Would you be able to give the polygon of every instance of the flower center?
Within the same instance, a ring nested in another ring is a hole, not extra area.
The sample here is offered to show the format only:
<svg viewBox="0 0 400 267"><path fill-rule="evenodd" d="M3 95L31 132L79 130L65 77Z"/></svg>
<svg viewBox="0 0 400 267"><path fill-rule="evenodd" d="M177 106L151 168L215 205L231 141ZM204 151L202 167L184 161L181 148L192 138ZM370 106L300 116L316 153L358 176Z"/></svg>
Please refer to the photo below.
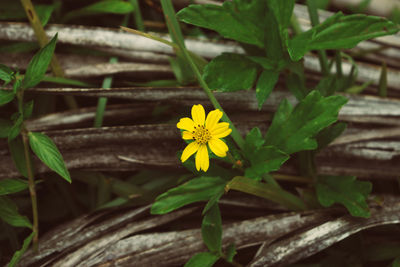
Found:
<svg viewBox="0 0 400 267"><path fill-rule="evenodd" d="M195 125L194 128L195 130L192 132L195 140L196 140L197 143L201 144L205 144L211 139L211 135L208 129L207 129L202 125L197 125L197 128Z"/></svg>

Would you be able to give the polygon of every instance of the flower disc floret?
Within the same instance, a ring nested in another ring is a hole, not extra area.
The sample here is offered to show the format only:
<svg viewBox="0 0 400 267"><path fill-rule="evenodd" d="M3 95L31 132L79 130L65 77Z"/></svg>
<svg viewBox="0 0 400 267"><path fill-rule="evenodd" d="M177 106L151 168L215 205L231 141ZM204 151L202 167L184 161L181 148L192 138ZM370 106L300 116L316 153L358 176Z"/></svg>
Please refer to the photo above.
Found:
<svg viewBox="0 0 400 267"><path fill-rule="evenodd" d="M192 118L187 117L180 119L177 125L178 128L183 130L182 137L185 140L193 140L184 150L181 157L181 161L184 162L192 155L196 153L195 161L197 170L207 171L209 167L209 154L208 147L216 155L220 157L225 157L228 150L228 147L222 139L227 136L233 131L229 128L229 124L225 122L219 122L223 114L219 109L209 112L206 119L204 107L199 104L193 106L191 112Z"/></svg>

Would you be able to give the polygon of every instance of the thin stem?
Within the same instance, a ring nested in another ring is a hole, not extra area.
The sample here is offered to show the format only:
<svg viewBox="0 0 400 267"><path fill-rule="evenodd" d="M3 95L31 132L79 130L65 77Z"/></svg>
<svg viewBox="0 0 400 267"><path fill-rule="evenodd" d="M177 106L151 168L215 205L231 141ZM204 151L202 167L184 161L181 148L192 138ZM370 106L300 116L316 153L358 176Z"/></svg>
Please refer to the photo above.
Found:
<svg viewBox="0 0 400 267"><path fill-rule="evenodd" d="M204 90L210 101L216 109L218 109L223 112L222 120L229 123L232 130L231 136L234 140L240 149L242 149L244 145L244 140L230 119L226 114L216 98L215 97L211 90L203 79L201 74L198 68L194 62L188 51L185 47L183 42L179 42L179 39L177 43L186 60L189 64L197 79L201 86ZM167 18L167 24L170 24L171 30L174 24L175 23L171 23L171 19L176 20L175 13L172 4L170 0L161 0L162 5L169 7L164 9L166 20ZM176 28L175 33L176 35L177 30Z"/></svg>
<svg viewBox="0 0 400 267"><path fill-rule="evenodd" d="M33 239L33 248L36 253L38 252L38 248L39 228L38 212L37 203L37 197L35 187L33 171L30 155L29 148L29 143L26 128L25 130L25 125L23 125L23 129L21 133L22 135L24 150L24 154L25 154L28 176L28 183L31 200L32 205L33 221L33 229L32 229L34 234Z"/></svg>
<svg viewBox="0 0 400 267"><path fill-rule="evenodd" d="M342 78L343 74L342 68L342 64L341 51L339 50L337 50L335 54L336 65L337 75L338 78Z"/></svg>
<svg viewBox="0 0 400 267"><path fill-rule="evenodd" d="M35 10L31 0L21 0L21 2L28 18L33 29L36 37L40 46L40 47L44 47L49 41L39 18ZM64 73L55 54L54 54L50 63L53 74L57 77L64 77ZM75 100L72 96L64 96L64 100L71 109L77 109L78 106Z"/></svg>
<svg viewBox="0 0 400 267"><path fill-rule="evenodd" d="M139 3L137 0L130 0L131 3L134 7L134 16L136 28L141 31L144 31L145 29L145 28L141 13Z"/></svg>
<svg viewBox="0 0 400 267"><path fill-rule="evenodd" d="M246 171L243 168L243 166L241 162L236 160L230 152L227 152L227 156L232 163L235 167L243 172Z"/></svg>
<svg viewBox="0 0 400 267"><path fill-rule="evenodd" d="M316 5L315 4L315 0L308 0L306 1L310 18L312 26L314 27L318 25L319 23L319 18ZM329 74L328 62L326 52L323 50L318 50L318 56L321 68L321 72L323 73L324 76L330 75Z"/></svg>

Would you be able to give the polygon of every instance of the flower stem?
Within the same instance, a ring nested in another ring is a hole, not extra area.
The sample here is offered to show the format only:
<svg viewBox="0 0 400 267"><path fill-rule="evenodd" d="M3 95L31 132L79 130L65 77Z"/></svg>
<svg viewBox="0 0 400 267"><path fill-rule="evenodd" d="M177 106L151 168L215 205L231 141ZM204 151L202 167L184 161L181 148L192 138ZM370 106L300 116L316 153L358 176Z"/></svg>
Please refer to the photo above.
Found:
<svg viewBox="0 0 400 267"><path fill-rule="evenodd" d="M49 41L39 18L35 10L31 0L21 0L22 5L30 22L31 26L33 29L36 37L40 46L40 47L44 47ZM64 77L64 73L58 60L54 54L50 64L53 72L56 77ZM64 99L67 105L72 109L77 109L78 107L76 100L71 96L64 96Z"/></svg>
<svg viewBox="0 0 400 267"><path fill-rule="evenodd" d="M222 120L229 123L232 130L231 136L234 140L240 149L242 149L244 145L244 140L230 119L226 114L216 98L215 97L211 90L203 79L201 74L197 66L194 62L188 51L185 47L183 40L180 40L180 38L176 38L177 43L186 60L189 64L197 79L201 86L204 90L209 99L215 108L221 110L223 114ZM175 13L174 9L170 0L161 0L167 23L171 29L171 30L176 33L171 35L179 36L178 32L180 32L180 27L178 30L179 25L176 19Z"/></svg>
<svg viewBox="0 0 400 267"><path fill-rule="evenodd" d="M34 234L33 239L33 248L35 252L38 252L38 248L39 228L38 212L37 203L37 197L36 193L35 186L33 171L30 155L29 148L29 143L27 134L27 130L25 129L25 125L23 125L23 129L21 133L22 135L23 144L24 148L24 154L25 154L28 176L28 183L31 200L32 205L33 221L33 229L32 229Z"/></svg>

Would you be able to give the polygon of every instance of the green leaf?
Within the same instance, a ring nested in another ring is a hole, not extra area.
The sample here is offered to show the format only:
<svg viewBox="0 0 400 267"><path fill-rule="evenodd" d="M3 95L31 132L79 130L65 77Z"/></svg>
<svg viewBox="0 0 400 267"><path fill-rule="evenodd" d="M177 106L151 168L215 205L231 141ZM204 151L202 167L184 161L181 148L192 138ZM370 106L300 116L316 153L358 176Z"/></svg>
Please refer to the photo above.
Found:
<svg viewBox="0 0 400 267"><path fill-rule="evenodd" d="M1 64L0 65L0 80L2 80L7 84L12 81L14 72L13 71L13 70L5 65Z"/></svg>
<svg viewBox="0 0 400 267"><path fill-rule="evenodd" d="M134 9L133 5L128 2L116 0L106 0L102 1L99 1L95 3L77 10L74 10L68 13L63 17L62 21L65 22L78 17L90 15L107 14L127 14L133 11Z"/></svg>
<svg viewBox="0 0 400 267"><path fill-rule="evenodd" d="M265 37L265 26L264 22L266 18L267 7L266 6L266 1L262 0L246 1L225 1L222 6L212 5L191 5L183 9L177 13L178 19L186 23L213 30L218 32L221 36L241 42L255 45L259 47L264 47Z"/></svg>
<svg viewBox="0 0 400 267"><path fill-rule="evenodd" d="M209 252L201 252L196 254L183 266L186 267L210 267L214 265L214 263L218 261L219 257L219 256Z"/></svg>
<svg viewBox="0 0 400 267"><path fill-rule="evenodd" d="M4 196L0 196L0 219L13 226L18 227L23 227L32 228L32 226L28 218L19 214L17 210L17 206L8 198Z"/></svg>
<svg viewBox="0 0 400 267"><path fill-rule="evenodd" d="M236 190L267 199L287 207L294 210L305 210L306 206L302 200L290 193L286 191L276 187L275 185L267 184L257 181L253 179L241 176L235 176L225 187L227 191L231 189Z"/></svg>
<svg viewBox="0 0 400 267"><path fill-rule="evenodd" d="M208 200L218 193L225 187L226 181L218 177L210 177L204 176L195 178L177 187L173 188L162 194L157 197L154 204L152 205L151 212L153 214L164 214L172 211L184 206L195 202L204 201Z"/></svg>
<svg viewBox="0 0 400 267"><path fill-rule="evenodd" d="M4 105L10 102L14 99L15 95L13 91L5 90L1 90L0 88L0 106Z"/></svg>
<svg viewBox="0 0 400 267"><path fill-rule="evenodd" d="M301 100L309 93L309 89L305 86L305 75L303 62L298 61L300 62L293 62L289 64L286 72L285 82L287 87L296 98L296 99L300 101Z"/></svg>
<svg viewBox="0 0 400 267"><path fill-rule="evenodd" d="M10 130L9 132L8 139L9 142L15 138L20 134L22 127L23 120L23 116L22 116L18 113L19 114L17 119L15 120L14 124Z"/></svg>
<svg viewBox="0 0 400 267"><path fill-rule="evenodd" d="M34 56L31 60L28 66L26 71L25 76L22 82L22 88L25 89L33 87L40 83L44 76L51 61L55 48L58 34L56 34L48 44L41 49Z"/></svg>
<svg viewBox="0 0 400 267"><path fill-rule="evenodd" d="M293 12L295 1L296 0L288 0L284 1L278 0L268 0L268 5L272 10L278 23L280 28L283 30L287 28L289 26L291 17Z"/></svg>
<svg viewBox="0 0 400 267"><path fill-rule="evenodd" d="M41 133L29 132L28 137L29 135L29 140L31 149L42 162L66 180L71 183L70 175L66 167L62 156L53 141L47 136Z"/></svg>
<svg viewBox="0 0 400 267"><path fill-rule="evenodd" d="M400 257L397 257L392 263L392 267L400 267Z"/></svg>
<svg viewBox="0 0 400 267"><path fill-rule="evenodd" d="M326 147L327 146L343 133L347 126L347 124L343 122L339 122L337 123L332 125L322 130L316 137L316 138L318 145L318 150L320 150Z"/></svg>
<svg viewBox="0 0 400 267"><path fill-rule="evenodd" d="M2 179L4 180L0 180L0 195L5 195L14 193L22 191L28 188L28 185L26 181L19 179Z"/></svg>
<svg viewBox="0 0 400 267"><path fill-rule="evenodd" d="M35 10L43 27L46 26L49 20L50 19L55 7L54 5L35 5Z"/></svg>
<svg viewBox="0 0 400 267"><path fill-rule="evenodd" d="M233 243L229 245L226 252L226 261L229 262L233 262L233 259L237 252L236 251L235 244Z"/></svg>
<svg viewBox="0 0 400 267"><path fill-rule="evenodd" d="M265 101L269 96L276 84L278 80L279 76L279 72L267 70L264 70L261 74L257 83L256 88L256 96L258 103L258 108L261 109Z"/></svg>
<svg viewBox="0 0 400 267"><path fill-rule="evenodd" d="M14 164L16 168L24 177L28 178L27 164L24 152L24 147L21 135L20 137L12 140L8 142L10 151Z"/></svg>
<svg viewBox="0 0 400 267"><path fill-rule="evenodd" d="M311 50L344 49L348 49L352 48L362 41L386 35L390 35L398 32L400 28L397 25L390 21L380 17L370 16L359 14L346 16L339 12L326 20L322 23L306 32L298 35L289 41L289 53L292 60L296 61L303 57L305 53Z"/></svg>
<svg viewBox="0 0 400 267"><path fill-rule="evenodd" d="M21 249L15 252L11 260L8 265L8 267L11 267L16 266L16 265L19 261L22 256L26 251L31 243L34 236L34 232L33 232L24 240L23 245Z"/></svg>
<svg viewBox="0 0 400 267"><path fill-rule="evenodd" d="M13 125L11 121L2 119L0 117L0 138L7 138L11 129Z"/></svg>
<svg viewBox="0 0 400 267"><path fill-rule="evenodd" d="M352 216L368 218L371 215L366 201L368 196L372 189L372 182L357 181L355 176L319 176L316 186L316 190L319 202L325 207L331 206L335 203L340 203L345 206Z"/></svg>
<svg viewBox="0 0 400 267"><path fill-rule="evenodd" d="M337 121L340 108L348 101L344 96L338 96L322 97L318 91L312 91L298 104L292 112L290 104L285 99L279 106L272 123L265 137L266 145L272 145L286 153L289 154L304 150L312 150L317 148L317 143L314 137L316 134L326 127Z"/></svg>
<svg viewBox="0 0 400 267"><path fill-rule="evenodd" d="M222 221L220 211L217 203L215 203L206 213L203 218L201 232L202 230L202 237L204 242L210 251L216 253L221 253L222 239Z"/></svg>
<svg viewBox="0 0 400 267"><path fill-rule="evenodd" d="M245 170L245 176L249 178L260 180L263 174L279 170L282 164L290 158L287 154L272 146L264 146L252 152L252 154L248 156L251 163L251 166Z"/></svg>
<svg viewBox="0 0 400 267"><path fill-rule="evenodd" d="M218 56L211 61L204 69L203 78L211 89L225 92L230 91L235 91L252 88L257 75L257 66L255 63L244 56L235 54L225 53L219 56Z"/></svg>
<svg viewBox="0 0 400 267"><path fill-rule="evenodd" d="M209 211L213 206L217 204L219 200L225 192L224 188L221 188L219 192L210 198L210 199L207 203L202 212L202 216L203 215Z"/></svg>

